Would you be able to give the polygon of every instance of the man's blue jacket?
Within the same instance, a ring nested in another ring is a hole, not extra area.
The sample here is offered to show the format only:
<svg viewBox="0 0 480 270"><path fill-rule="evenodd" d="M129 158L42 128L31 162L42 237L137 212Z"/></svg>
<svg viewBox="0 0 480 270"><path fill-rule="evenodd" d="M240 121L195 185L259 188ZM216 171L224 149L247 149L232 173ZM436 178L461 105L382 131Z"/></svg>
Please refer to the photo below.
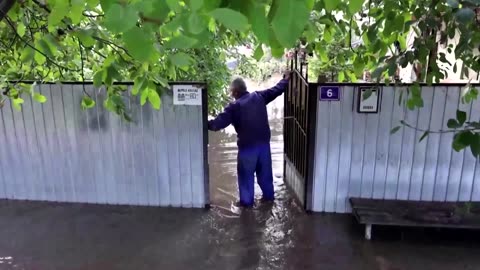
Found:
<svg viewBox="0 0 480 270"><path fill-rule="evenodd" d="M271 136L266 106L285 91L288 86L288 80L283 79L272 88L262 91L257 91L251 93L247 92L238 99L228 105L222 113L218 115L215 119L208 122L208 126L209 130L216 131L223 129L232 124L236 130L238 139L237 143L240 148L254 146L262 144L269 144Z"/></svg>

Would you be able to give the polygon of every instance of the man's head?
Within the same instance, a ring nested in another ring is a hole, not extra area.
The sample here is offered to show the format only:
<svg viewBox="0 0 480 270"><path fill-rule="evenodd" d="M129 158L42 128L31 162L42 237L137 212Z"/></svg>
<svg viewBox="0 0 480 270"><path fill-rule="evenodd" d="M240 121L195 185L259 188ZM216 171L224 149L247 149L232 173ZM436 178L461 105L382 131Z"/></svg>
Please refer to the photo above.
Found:
<svg viewBox="0 0 480 270"><path fill-rule="evenodd" d="M233 80L230 85L230 93L233 98L238 99L242 96L247 92L247 88L245 83L243 79L241 78L237 78Z"/></svg>

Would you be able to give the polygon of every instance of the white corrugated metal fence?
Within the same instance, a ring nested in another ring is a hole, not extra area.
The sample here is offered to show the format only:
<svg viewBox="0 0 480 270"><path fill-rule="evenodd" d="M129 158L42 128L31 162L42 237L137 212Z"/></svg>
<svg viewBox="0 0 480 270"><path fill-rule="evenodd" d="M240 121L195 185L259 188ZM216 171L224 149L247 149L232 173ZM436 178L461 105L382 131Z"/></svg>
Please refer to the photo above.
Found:
<svg viewBox="0 0 480 270"><path fill-rule="evenodd" d="M37 85L35 89L48 98L47 103L39 104L26 96L22 111L16 111L7 103L1 111L0 133L2 138L0 145L0 198L64 202L189 207L203 207L208 203L206 171L204 116L201 106L174 106L171 94L165 93L162 97L162 108L158 111L151 109L150 105L140 106L138 100L132 97L126 98L128 108L131 112L133 121L128 123L104 109L103 104L105 91L96 91L92 85L86 85L87 92L96 100L97 106L89 110L81 110L80 105L83 94L82 85L60 84Z"/></svg>
<svg viewBox="0 0 480 270"><path fill-rule="evenodd" d="M418 141L424 133L407 127L392 135L389 132L403 120L414 126L436 130L447 129L446 124L448 119L455 118L457 108L467 111L471 119L480 120L480 101L467 105L460 102L461 87L448 85L423 87L422 94L425 103L423 109L411 111L398 104L400 92L392 87L383 87L379 114L357 114L357 87L353 85L341 87L341 102L318 102L313 197L313 211L326 212L350 212L348 197L388 199L439 201L480 201L480 166L469 150L458 153L451 148L453 133L430 134L423 142Z"/></svg>

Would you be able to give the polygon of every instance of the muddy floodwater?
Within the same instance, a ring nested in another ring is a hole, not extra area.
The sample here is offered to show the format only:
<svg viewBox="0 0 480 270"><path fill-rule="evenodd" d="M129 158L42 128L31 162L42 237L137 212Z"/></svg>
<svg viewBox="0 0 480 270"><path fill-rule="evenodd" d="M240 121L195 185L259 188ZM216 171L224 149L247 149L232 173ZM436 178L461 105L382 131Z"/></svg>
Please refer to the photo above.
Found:
<svg viewBox="0 0 480 270"><path fill-rule="evenodd" d="M269 106L272 130L272 151L277 201L272 205L258 204L254 210L241 211L231 205L237 200L236 167L236 136L231 128L223 132L210 134L210 144L209 148L211 184L210 189L212 208L208 210L166 209L150 207L125 207L19 202L0 202L0 269L58 270L116 270L197 269L242 270L259 269L380 270L404 269L441 270L480 269L480 257L479 232L388 228L374 228L374 241L368 242L363 239L363 228L357 225L350 215L305 214L293 198L283 181L282 99ZM257 185L256 190L257 198L261 195Z"/></svg>

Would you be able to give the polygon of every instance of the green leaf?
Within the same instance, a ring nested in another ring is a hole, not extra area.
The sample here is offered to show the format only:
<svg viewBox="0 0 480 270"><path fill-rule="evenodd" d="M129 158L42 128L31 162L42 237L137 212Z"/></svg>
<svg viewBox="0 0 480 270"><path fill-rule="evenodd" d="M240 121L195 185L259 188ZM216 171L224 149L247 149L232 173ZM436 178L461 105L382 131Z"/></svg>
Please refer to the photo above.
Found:
<svg viewBox="0 0 480 270"><path fill-rule="evenodd" d="M369 42L373 44L374 43L378 40L379 36L378 35L378 30L376 28L372 27L370 27L370 28L367 32L367 37Z"/></svg>
<svg viewBox="0 0 480 270"><path fill-rule="evenodd" d="M371 75L372 77L372 79L380 79L382 75L386 68L387 67L383 65L379 67L374 70Z"/></svg>
<svg viewBox="0 0 480 270"><path fill-rule="evenodd" d="M456 114L456 118L458 122L462 127L466 121L467 115L467 113L465 111L457 110Z"/></svg>
<svg viewBox="0 0 480 270"><path fill-rule="evenodd" d="M477 100L479 92L476 88L472 87L468 87L466 91L464 93L462 99L467 103L469 103L475 100Z"/></svg>
<svg viewBox="0 0 480 270"><path fill-rule="evenodd" d="M414 98L411 98L407 100L407 108L410 110L414 110L416 107L416 103Z"/></svg>
<svg viewBox="0 0 480 270"><path fill-rule="evenodd" d="M315 4L316 1L314 0L306 0L306 3L309 10L312 10L314 8Z"/></svg>
<svg viewBox="0 0 480 270"><path fill-rule="evenodd" d="M105 72L104 73L103 80L106 86L110 86L113 85L113 82L116 78L117 80L122 79L122 78L118 72L118 71L115 64L114 66L113 64L109 66L108 66Z"/></svg>
<svg viewBox="0 0 480 270"><path fill-rule="evenodd" d="M95 101L88 96L83 96L81 103L81 106L83 110L85 110L91 108L95 106Z"/></svg>
<svg viewBox="0 0 480 270"><path fill-rule="evenodd" d="M145 12L147 17L154 18L157 20L162 21L166 19L168 15L170 10L165 0L151 0L153 4L146 9L149 9ZM141 0L142 2L148 0Z"/></svg>
<svg viewBox="0 0 480 270"><path fill-rule="evenodd" d="M355 82L357 81L357 77L356 77L355 73L348 70L347 69L346 73L348 77L351 82Z"/></svg>
<svg viewBox="0 0 480 270"><path fill-rule="evenodd" d="M453 119L449 119L447 123L447 127L451 129L461 128L460 127L462 126L457 120Z"/></svg>
<svg viewBox="0 0 480 270"><path fill-rule="evenodd" d="M204 0L189 0L188 2L188 6L190 7L192 11L197 11L202 8L204 4ZM216 2L212 0L211 0L207 0L207 2Z"/></svg>
<svg viewBox="0 0 480 270"><path fill-rule="evenodd" d="M181 68L188 67L191 63L193 60L191 57L184 53L180 52L177 53L169 56L170 61L176 66Z"/></svg>
<svg viewBox="0 0 480 270"><path fill-rule="evenodd" d="M146 78L142 77L138 77L136 78L135 78L133 87L132 88L132 95L137 96L139 92L143 92L143 91L147 85L147 81Z"/></svg>
<svg viewBox="0 0 480 270"><path fill-rule="evenodd" d="M204 0L204 9L208 11L214 10L214 9L218 8L222 1L223 0L208 0L205 2ZM192 1L196 1L194 0L189 0Z"/></svg>
<svg viewBox="0 0 480 270"><path fill-rule="evenodd" d="M18 111L21 111L21 107L24 102L25 101L21 98L15 98L12 103L13 107Z"/></svg>
<svg viewBox="0 0 480 270"><path fill-rule="evenodd" d="M189 31L193 34L199 34L203 32L207 26L207 23L205 19L197 13L193 13L189 16L188 21L188 25Z"/></svg>
<svg viewBox="0 0 480 270"><path fill-rule="evenodd" d="M27 46L27 47L24 48L21 54L20 59L23 63L31 62L34 58L35 55L35 51L31 48Z"/></svg>
<svg viewBox="0 0 480 270"><path fill-rule="evenodd" d="M228 28L235 31L243 31L247 30L249 26L248 21L248 20L244 15L237 11L231 10L233 9L223 8L218 8L209 13L211 16L219 22Z"/></svg>
<svg viewBox="0 0 480 270"><path fill-rule="evenodd" d="M86 48L92 47L96 44L96 40L92 37L93 33L93 31L86 30L82 29L77 30L79 31L74 32L74 34L80 41L83 45L83 46L88 47Z"/></svg>
<svg viewBox="0 0 480 270"><path fill-rule="evenodd" d="M278 0L280 1L278 9L272 21L272 27L275 34L280 44L286 48L290 48L293 47L302 33L308 21L310 15L310 11L306 5L305 0ZM334 0L327 0L332 1Z"/></svg>
<svg viewBox="0 0 480 270"><path fill-rule="evenodd" d="M157 83L164 87L168 87L168 80L164 78L157 74L156 73L153 77L154 84L155 83Z"/></svg>
<svg viewBox="0 0 480 270"><path fill-rule="evenodd" d="M257 38L260 43L268 44L269 38L269 23L265 11L265 6L254 2L248 6L248 14L249 22L251 23L253 32Z"/></svg>
<svg viewBox="0 0 480 270"><path fill-rule="evenodd" d="M339 82L343 82L345 79L345 73L343 71L339 71L338 76L338 80Z"/></svg>
<svg viewBox="0 0 480 270"><path fill-rule="evenodd" d="M131 7L125 7L118 4L112 4L109 9L105 14L104 23L107 29L114 33L118 33L125 32L131 29L136 25L138 18L136 10Z"/></svg>
<svg viewBox="0 0 480 270"><path fill-rule="evenodd" d="M154 51L153 43L151 37L140 28L135 27L124 33L123 37L124 43L125 41L125 46L129 53L137 60L141 62L147 61L150 58Z"/></svg>
<svg viewBox="0 0 480 270"><path fill-rule="evenodd" d="M154 5L153 7L154 2L152 1L138 1L131 3L134 4L134 7L139 13L144 14L151 14L154 10ZM168 12L168 6L165 5L167 10Z"/></svg>
<svg viewBox="0 0 480 270"><path fill-rule="evenodd" d="M365 90L362 95L364 101L365 100L366 100L371 97L373 93L373 89L371 88L369 88Z"/></svg>
<svg viewBox="0 0 480 270"><path fill-rule="evenodd" d="M63 19L68 13L69 11L69 1L64 1L58 0L60 1L55 1L54 5L51 9L51 11L48 18L48 23L49 31L51 32L56 29L55 28Z"/></svg>
<svg viewBox="0 0 480 270"><path fill-rule="evenodd" d="M410 89L412 91L412 95L417 97L421 97L421 88L419 84L417 83L416 83L412 85Z"/></svg>
<svg viewBox="0 0 480 270"><path fill-rule="evenodd" d="M320 57L321 61L326 62L330 61L329 60L328 56L326 52L323 48L319 48L318 52Z"/></svg>
<svg viewBox="0 0 480 270"><path fill-rule="evenodd" d="M41 103L45 103L47 100L47 98L43 95L39 93L34 93L33 97L37 102Z"/></svg>
<svg viewBox="0 0 480 270"><path fill-rule="evenodd" d="M470 8L462 8L457 11L455 15L457 21L463 24L473 23L475 16L475 12Z"/></svg>
<svg viewBox="0 0 480 270"><path fill-rule="evenodd" d="M141 93L140 102L141 105L143 106L146 102L149 95L150 88L149 90L149 88L145 88Z"/></svg>
<svg viewBox="0 0 480 270"><path fill-rule="evenodd" d="M394 76L396 72L398 67L397 63L393 62L391 63L387 66L388 68L388 75L392 77L393 76Z"/></svg>
<svg viewBox="0 0 480 270"><path fill-rule="evenodd" d="M47 60L45 56L38 52L35 52L34 57L34 58L38 65L42 65L45 64L46 60Z"/></svg>
<svg viewBox="0 0 480 270"><path fill-rule="evenodd" d="M116 56L114 55L110 55L104 60L103 65L103 67L106 68L110 66L115 62L116 58Z"/></svg>
<svg viewBox="0 0 480 270"><path fill-rule="evenodd" d="M104 13L108 12L111 6L115 3L117 3L117 0L100 0L100 4L102 9L103 12L104 10Z"/></svg>
<svg viewBox="0 0 480 270"><path fill-rule="evenodd" d="M185 22L184 16L178 15L171 20L165 24L160 27L160 29L161 33L165 31L175 33L173 32L177 32L177 31Z"/></svg>
<svg viewBox="0 0 480 270"><path fill-rule="evenodd" d="M17 27L17 32L20 37L23 37L25 35L26 31L26 27L24 23L19 23Z"/></svg>
<svg viewBox="0 0 480 270"><path fill-rule="evenodd" d="M360 11L362 8L364 1L362 0L349 0L349 11L353 14L354 14ZM327 1L329 0L325 0Z"/></svg>
<svg viewBox="0 0 480 270"><path fill-rule="evenodd" d="M272 47L271 50L272 56L276 58L281 58L283 56L284 52L284 48L282 47Z"/></svg>
<svg viewBox="0 0 480 270"><path fill-rule="evenodd" d="M83 17L83 12L85 8L85 1L83 0L71 0L71 3L70 12L69 16L72 21L73 24L79 24L81 21Z"/></svg>
<svg viewBox="0 0 480 270"><path fill-rule="evenodd" d="M431 132L427 131L425 132L424 132L419 141L420 142L422 142L430 133Z"/></svg>
<svg viewBox="0 0 480 270"><path fill-rule="evenodd" d="M401 128L401 126L398 126L394 128L390 131L390 134L394 134L398 132Z"/></svg>
<svg viewBox="0 0 480 270"><path fill-rule="evenodd" d="M456 134L455 134L452 145L453 149L458 152L464 149L469 146L473 143L475 143L476 136L471 132L469 131L463 131Z"/></svg>
<svg viewBox="0 0 480 270"><path fill-rule="evenodd" d="M471 151L474 157L479 158L480 158L480 135L479 133L475 133L470 140L471 143L470 144Z"/></svg>
<svg viewBox="0 0 480 270"><path fill-rule="evenodd" d="M267 17L269 22L271 22L275 16L279 6L280 0L272 0L268 13Z"/></svg>
<svg viewBox="0 0 480 270"><path fill-rule="evenodd" d="M100 0L86 0L87 6L87 7L91 8L95 8L99 6L100 4Z"/></svg>
<svg viewBox="0 0 480 270"><path fill-rule="evenodd" d="M49 57L53 57L53 53L50 46L49 45L45 40L46 39L39 39L41 40L37 40L35 43L36 48L44 54Z"/></svg>
<svg viewBox="0 0 480 270"><path fill-rule="evenodd" d="M253 57L258 61L260 61L264 54L263 47L262 49L262 44L259 44L256 48L254 52Z"/></svg>
<svg viewBox="0 0 480 270"><path fill-rule="evenodd" d="M102 86L103 80L104 70L102 69L98 71L94 74L93 79L93 83L96 88L97 86L97 88Z"/></svg>
<svg viewBox="0 0 480 270"><path fill-rule="evenodd" d="M110 96L110 98L114 105L117 109L125 108L125 104L122 97L119 93L114 93L114 94Z"/></svg>
<svg viewBox="0 0 480 270"><path fill-rule="evenodd" d="M398 101L398 106L401 106L403 99L404 91L400 89L399 94L400 92L399 96Z"/></svg>
<svg viewBox="0 0 480 270"><path fill-rule="evenodd" d="M160 97L157 92L153 89L150 89L148 93L148 99L150 103L154 109L159 110L161 105L161 101Z"/></svg>
<svg viewBox="0 0 480 270"><path fill-rule="evenodd" d="M341 3L341 0L323 0L325 8L325 10L328 12L332 12L335 8L336 10L337 6Z"/></svg>
<svg viewBox="0 0 480 270"><path fill-rule="evenodd" d="M323 38L327 43L331 43L333 39L331 32L330 33L329 29L325 29L323 33Z"/></svg>
<svg viewBox="0 0 480 270"><path fill-rule="evenodd" d="M171 10L175 12L179 12L181 9L182 8L179 1L177 0L166 0L166 2L168 6L170 9Z"/></svg>
<svg viewBox="0 0 480 270"><path fill-rule="evenodd" d="M192 48L198 41L198 40L184 35L180 35L172 38L165 43L165 47L167 48L186 49Z"/></svg>
<svg viewBox="0 0 480 270"><path fill-rule="evenodd" d="M417 97L413 100L415 100L415 103L416 107L421 108L423 108L424 104L424 102L422 98L421 97Z"/></svg>
<svg viewBox="0 0 480 270"><path fill-rule="evenodd" d="M275 34L271 28L269 30L269 44L271 48L271 52L273 57L279 58L283 56L285 51L284 52L284 47L280 45L278 41L275 36Z"/></svg>

